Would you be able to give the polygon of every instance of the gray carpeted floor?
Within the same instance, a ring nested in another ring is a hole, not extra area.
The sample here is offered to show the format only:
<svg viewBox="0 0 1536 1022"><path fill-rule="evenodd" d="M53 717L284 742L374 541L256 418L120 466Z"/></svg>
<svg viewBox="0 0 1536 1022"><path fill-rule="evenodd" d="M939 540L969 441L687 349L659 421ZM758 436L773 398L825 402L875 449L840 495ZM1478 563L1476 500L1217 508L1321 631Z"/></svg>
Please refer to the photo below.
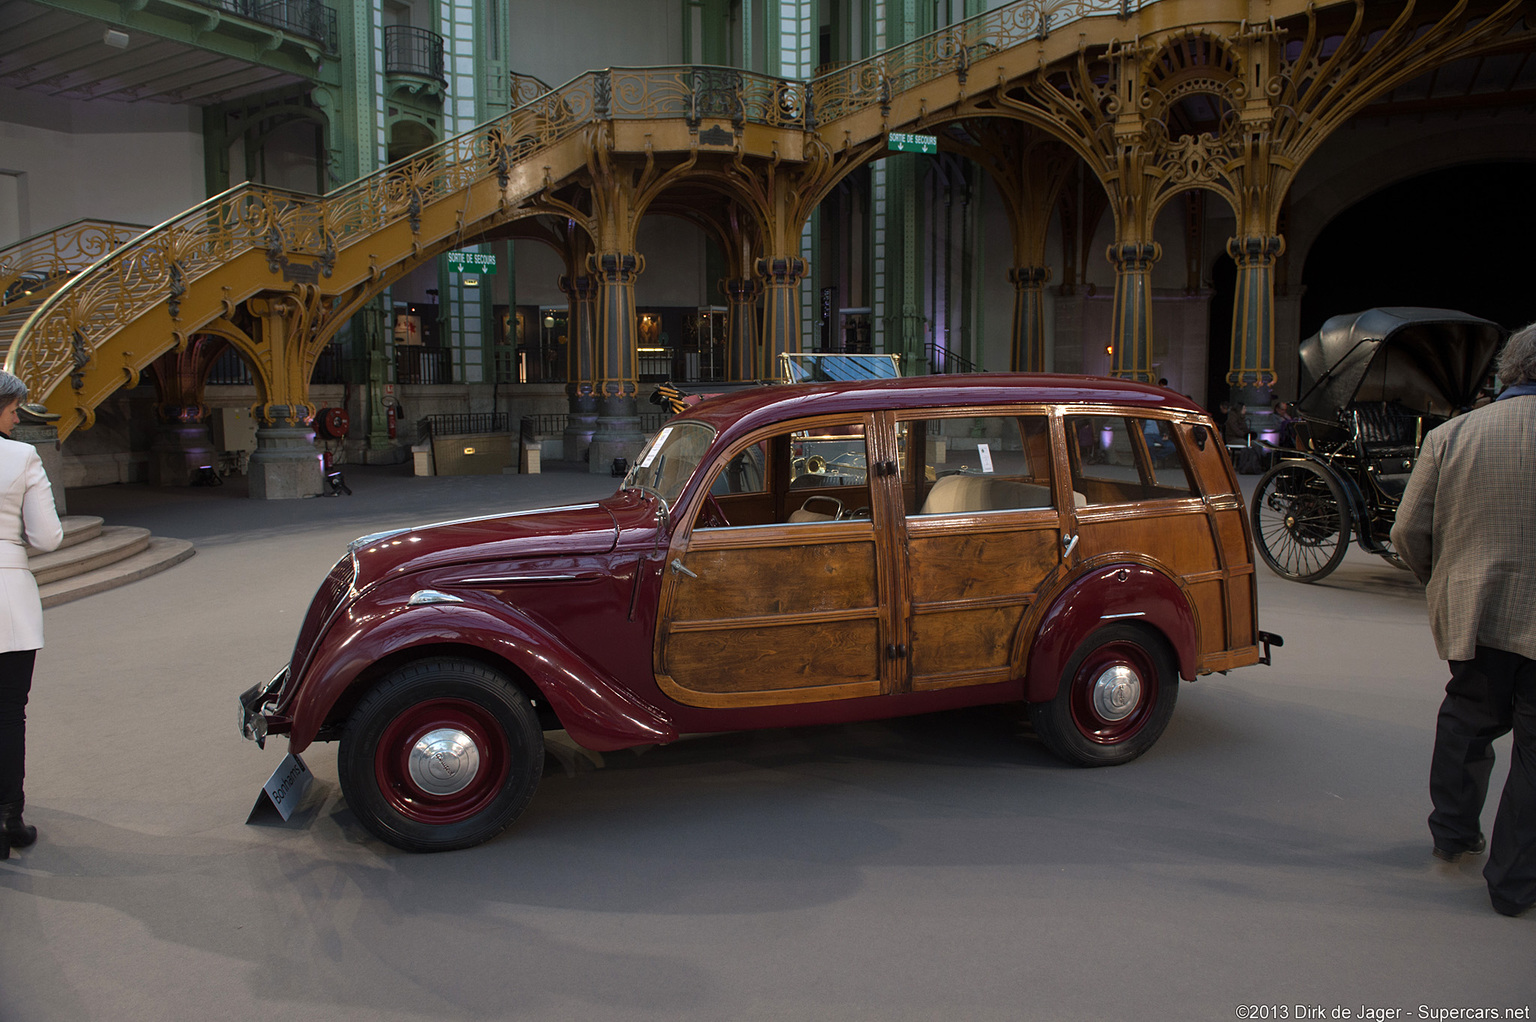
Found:
<svg viewBox="0 0 1536 1022"><path fill-rule="evenodd" d="M257 1019L924 1019L1175 1020L1325 1017L1427 1018L1448 1008L1525 1008L1536 1000L1536 919L1493 914L1475 862L1445 867L1429 856L1426 780L1434 717L1447 671L1435 658L1420 590L1407 575L1356 551L1324 586L1296 586L1259 567L1261 625L1286 636L1275 663L1183 685L1171 728L1151 753L1127 767L1088 771L1061 766L1003 710L970 711L872 724L696 738L644 753L609 753L604 770L547 774L529 812L504 837L476 849L436 856L403 855L365 835L339 797L332 745L306 754L318 784L291 824L247 827L244 818L284 748L261 751L235 734L235 695L281 665L314 589L350 537L382 527L581 499L611 492L614 480L577 472L465 479L414 479L399 469L347 469L354 497L271 503L245 501L236 487L168 492L133 486L70 491L70 509L196 541L198 555L166 574L47 612L29 723L28 816L43 836L0 867L0 1021Z"/></svg>

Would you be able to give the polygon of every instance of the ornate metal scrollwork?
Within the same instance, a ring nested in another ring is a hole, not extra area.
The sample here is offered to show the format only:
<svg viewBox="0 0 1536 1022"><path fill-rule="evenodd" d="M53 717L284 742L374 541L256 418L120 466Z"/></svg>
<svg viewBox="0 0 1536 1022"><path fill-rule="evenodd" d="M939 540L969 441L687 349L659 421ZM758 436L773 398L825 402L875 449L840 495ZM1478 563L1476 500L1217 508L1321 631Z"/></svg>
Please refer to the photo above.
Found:
<svg viewBox="0 0 1536 1022"><path fill-rule="evenodd" d="M172 261L169 267L169 295L167 299L167 308L173 320L180 320L181 299L187 291L182 264L178 261Z"/></svg>

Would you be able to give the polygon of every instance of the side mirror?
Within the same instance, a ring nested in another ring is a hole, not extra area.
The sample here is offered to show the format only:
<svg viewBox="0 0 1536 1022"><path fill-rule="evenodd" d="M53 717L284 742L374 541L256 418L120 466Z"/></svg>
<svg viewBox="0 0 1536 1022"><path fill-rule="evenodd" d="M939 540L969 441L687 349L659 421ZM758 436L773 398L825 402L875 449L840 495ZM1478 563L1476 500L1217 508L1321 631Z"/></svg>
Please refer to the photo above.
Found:
<svg viewBox="0 0 1536 1022"><path fill-rule="evenodd" d="M1196 425L1192 431L1192 437L1198 449L1204 451L1207 445L1208 437L1208 430L1202 425Z"/></svg>

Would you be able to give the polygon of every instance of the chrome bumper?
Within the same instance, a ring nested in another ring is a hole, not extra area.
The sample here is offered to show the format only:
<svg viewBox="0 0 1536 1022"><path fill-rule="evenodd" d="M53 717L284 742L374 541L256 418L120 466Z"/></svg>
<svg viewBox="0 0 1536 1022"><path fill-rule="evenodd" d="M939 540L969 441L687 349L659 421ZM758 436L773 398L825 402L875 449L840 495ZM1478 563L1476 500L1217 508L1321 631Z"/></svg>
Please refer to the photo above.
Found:
<svg viewBox="0 0 1536 1022"><path fill-rule="evenodd" d="M259 748L264 748L265 737L273 730L268 711L288 678L288 667L284 666L267 684L253 686L238 696L238 723L241 735L246 739L255 741Z"/></svg>

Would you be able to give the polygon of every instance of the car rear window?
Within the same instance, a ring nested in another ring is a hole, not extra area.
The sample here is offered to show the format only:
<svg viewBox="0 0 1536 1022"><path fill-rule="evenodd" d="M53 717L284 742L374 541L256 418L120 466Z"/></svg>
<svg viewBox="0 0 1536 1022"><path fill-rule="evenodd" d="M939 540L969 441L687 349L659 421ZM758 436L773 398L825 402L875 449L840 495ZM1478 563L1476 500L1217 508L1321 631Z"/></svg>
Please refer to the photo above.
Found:
<svg viewBox="0 0 1536 1022"><path fill-rule="evenodd" d="M1186 498L1198 495L1175 437L1174 423L1163 419L1113 415L1068 415L1065 422L1074 490L1084 495L1086 505L1130 503L1144 500Z"/></svg>

